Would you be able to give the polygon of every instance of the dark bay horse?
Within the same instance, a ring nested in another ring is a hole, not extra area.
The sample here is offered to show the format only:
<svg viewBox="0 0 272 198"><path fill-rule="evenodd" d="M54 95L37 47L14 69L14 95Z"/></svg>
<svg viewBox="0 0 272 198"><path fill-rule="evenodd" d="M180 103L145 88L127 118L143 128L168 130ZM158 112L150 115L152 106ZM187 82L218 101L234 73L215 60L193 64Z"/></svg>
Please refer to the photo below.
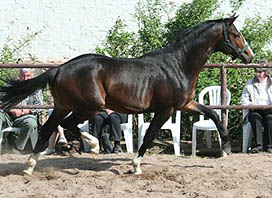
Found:
<svg viewBox="0 0 272 198"><path fill-rule="evenodd" d="M154 112L155 114L147 131L142 145L132 161L136 174L141 174L140 162L146 150L151 144L160 128L175 110L194 111L205 115L214 121L219 131L223 147L226 152L230 152L230 145L228 133L219 121L219 117L213 110L194 101L195 91L199 73L203 68L207 60L212 53L220 51L235 58L239 58L245 63L250 63L254 56L253 52L247 44L242 35L236 28L233 23L237 17L234 15L229 18L207 21L187 30L181 34L164 48L149 53L139 58L127 59L115 59L101 55L91 54L82 55L71 60L56 68L51 69L35 78L25 81L12 81L6 86L0 88L2 93L0 100L6 109L15 105L39 89L49 86L54 99L54 111L48 120L41 129L40 136L33 153L27 161L28 169L24 171L31 175L39 156L52 132L59 124L64 127L81 135L90 145L94 152L97 152L98 140L78 128L77 124L87 119L92 120L95 114L105 108L128 114L135 114L145 112ZM65 119L65 115L72 111L72 115Z"/></svg>

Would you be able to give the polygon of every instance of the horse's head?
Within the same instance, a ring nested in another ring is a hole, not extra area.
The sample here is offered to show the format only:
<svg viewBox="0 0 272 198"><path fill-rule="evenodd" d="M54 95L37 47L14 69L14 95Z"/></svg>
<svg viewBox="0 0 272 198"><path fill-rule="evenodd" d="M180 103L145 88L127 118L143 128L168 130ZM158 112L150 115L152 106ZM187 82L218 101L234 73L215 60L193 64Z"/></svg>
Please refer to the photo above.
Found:
<svg viewBox="0 0 272 198"><path fill-rule="evenodd" d="M224 53L230 55L235 59L235 58L239 58L245 63L250 63L254 57L254 53L253 52L247 43L243 36L237 29L233 23L238 16L235 16L235 14L229 18L223 19L222 22L222 33L223 39L220 43L219 49Z"/></svg>

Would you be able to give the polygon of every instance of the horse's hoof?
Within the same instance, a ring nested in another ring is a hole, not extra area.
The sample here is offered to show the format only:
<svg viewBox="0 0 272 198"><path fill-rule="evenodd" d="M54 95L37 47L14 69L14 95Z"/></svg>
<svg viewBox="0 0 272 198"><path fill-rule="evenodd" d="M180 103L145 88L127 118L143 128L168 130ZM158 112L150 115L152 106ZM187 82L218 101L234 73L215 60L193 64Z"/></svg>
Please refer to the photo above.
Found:
<svg viewBox="0 0 272 198"><path fill-rule="evenodd" d="M230 154L228 154L224 151L222 151L221 155L222 157L226 157Z"/></svg>
<svg viewBox="0 0 272 198"><path fill-rule="evenodd" d="M134 169L134 173L132 174L137 175L143 174L142 173L142 169L141 171L140 165L134 164L132 161L132 165Z"/></svg>
<svg viewBox="0 0 272 198"><path fill-rule="evenodd" d="M26 169L28 170L23 170L23 174L25 175L32 176L33 170Z"/></svg>
<svg viewBox="0 0 272 198"><path fill-rule="evenodd" d="M90 149L91 153L91 154L96 155L98 155L100 150L99 145L98 145L95 147Z"/></svg>
<svg viewBox="0 0 272 198"><path fill-rule="evenodd" d="M138 156L138 153L137 153L132 161L132 165L134 169L134 173L132 174L137 175L143 174L142 173L142 171L140 166L142 157Z"/></svg>
<svg viewBox="0 0 272 198"><path fill-rule="evenodd" d="M81 136L83 139L91 148L90 150L93 155L98 155L100 150L99 143L98 139L90 134L86 132L82 132L81 135Z"/></svg>
<svg viewBox="0 0 272 198"><path fill-rule="evenodd" d="M132 174L137 175L141 175L142 173L141 169L140 171L138 171L140 170L136 171Z"/></svg>
<svg viewBox="0 0 272 198"><path fill-rule="evenodd" d="M82 132L81 134L81 138L88 143L91 148L94 148L99 147L99 142L97 138L86 132Z"/></svg>
<svg viewBox="0 0 272 198"><path fill-rule="evenodd" d="M229 141L227 143L226 141L223 145L223 148L222 155L223 157L227 157L226 156L231 154L231 145Z"/></svg>

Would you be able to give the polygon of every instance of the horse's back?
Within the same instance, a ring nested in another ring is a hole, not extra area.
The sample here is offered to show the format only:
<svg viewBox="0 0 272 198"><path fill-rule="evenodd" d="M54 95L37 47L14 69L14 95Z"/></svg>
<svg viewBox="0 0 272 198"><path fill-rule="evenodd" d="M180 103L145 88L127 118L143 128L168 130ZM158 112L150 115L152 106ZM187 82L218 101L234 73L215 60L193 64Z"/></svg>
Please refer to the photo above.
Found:
<svg viewBox="0 0 272 198"><path fill-rule="evenodd" d="M173 90L170 89L171 79L169 79L170 74L165 74L165 71L161 69L161 66L155 62L143 59L116 59L100 55L92 54L88 54L73 59L60 67L60 71L55 81L54 95L62 101L70 101L65 105L74 106L84 106L90 108L98 109L102 107L106 107L117 111L126 113L133 112L142 112L151 109L171 105L173 94Z"/></svg>

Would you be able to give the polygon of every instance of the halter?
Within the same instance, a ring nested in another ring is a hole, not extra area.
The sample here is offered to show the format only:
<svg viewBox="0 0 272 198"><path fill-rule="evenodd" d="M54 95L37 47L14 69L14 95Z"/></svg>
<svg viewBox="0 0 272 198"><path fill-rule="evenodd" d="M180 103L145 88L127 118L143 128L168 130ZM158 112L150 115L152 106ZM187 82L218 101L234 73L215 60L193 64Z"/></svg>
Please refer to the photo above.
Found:
<svg viewBox="0 0 272 198"><path fill-rule="evenodd" d="M225 45L231 48L234 52L240 56L241 56L241 52L242 53L250 46L246 45L243 49L240 50L232 44L231 43L228 37L227 31L226 30L226 26L224 22L222 23L223 25L223 30L224 38L225 42L224 40Z"/></svg>

